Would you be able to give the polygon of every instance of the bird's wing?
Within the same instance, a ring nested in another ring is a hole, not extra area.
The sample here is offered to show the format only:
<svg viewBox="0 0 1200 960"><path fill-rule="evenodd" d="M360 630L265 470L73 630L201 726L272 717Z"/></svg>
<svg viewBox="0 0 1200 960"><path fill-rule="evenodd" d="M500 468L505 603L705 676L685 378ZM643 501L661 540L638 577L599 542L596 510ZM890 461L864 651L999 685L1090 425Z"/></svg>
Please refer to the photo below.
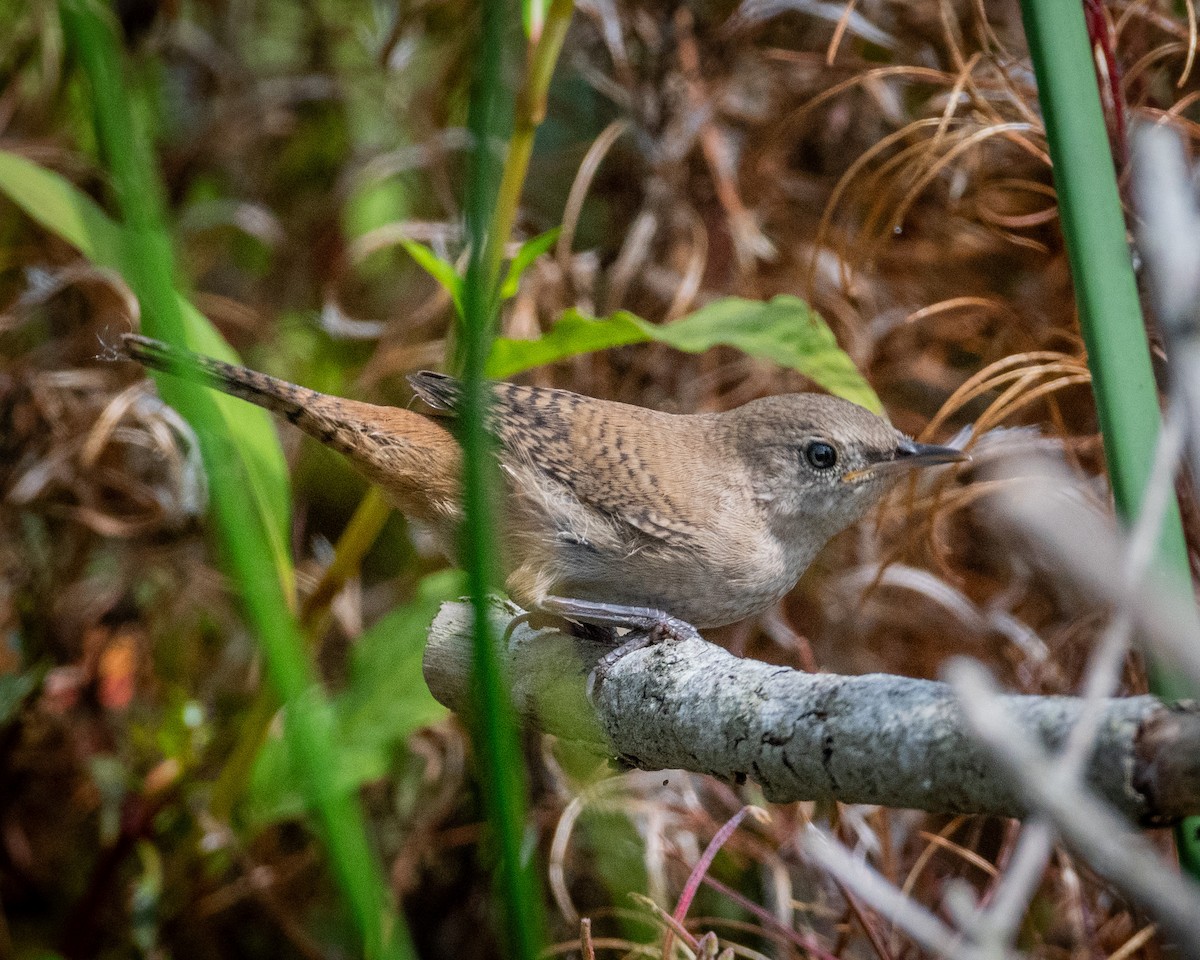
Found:
<svg viewBox="0 0 1200 960"><path fill-rule="evenodd" d="M683 518L700 514L704 506L691 501L680 504L678 485L664 483L663 477L678 477L671 456L687 420L691 419L582 396L567 391L494 383L490 427L510 459L567 488L579 501L652 537L674 543L685 543L702 532L698 524ZM436 409L457 413L461 397L461 383L448 375L422 372L408 378L418 395Z"/></svg>

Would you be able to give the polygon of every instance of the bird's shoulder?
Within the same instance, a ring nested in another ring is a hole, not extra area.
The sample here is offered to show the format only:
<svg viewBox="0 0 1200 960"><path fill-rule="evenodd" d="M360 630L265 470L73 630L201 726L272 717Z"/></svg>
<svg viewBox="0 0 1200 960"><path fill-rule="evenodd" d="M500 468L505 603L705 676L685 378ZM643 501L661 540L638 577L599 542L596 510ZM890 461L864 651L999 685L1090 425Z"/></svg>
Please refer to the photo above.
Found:
<svg viewBox="0 0 1200 960"><path fill-rule="evenodd" d="M500 382L491 385L490 428L501 445L501 460L522 485L539 484L538 498L554 497L554 487L574 497L582 504L654 538L681 545L708 532L710 507L715 501L719 473L695 458L708 454L709 415L678 415L590 397L568 391ZM434 408L456 414L461 401L461 384L446 375L422 373L409 378L418 394Z"/></svg>
<svg viewBox="0 0 1200 960"><path fill-rule="evenodd" d="M567 488L582 502L654 538L681 544L704 533L692 498L680 482L687 473L676 468L698 426L691 418L557 390L503 385L497 390L499 401L496 406L497 432L508 455L530 464L538 473Z"/></svg>

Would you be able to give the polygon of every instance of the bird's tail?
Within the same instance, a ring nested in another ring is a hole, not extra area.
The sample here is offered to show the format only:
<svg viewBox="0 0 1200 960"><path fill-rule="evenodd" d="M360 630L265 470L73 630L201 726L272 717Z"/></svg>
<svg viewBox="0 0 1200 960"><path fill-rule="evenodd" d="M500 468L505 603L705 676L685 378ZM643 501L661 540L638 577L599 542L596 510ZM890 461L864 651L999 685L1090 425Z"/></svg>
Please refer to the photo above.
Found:
<svg viewBox="0 0 1200 960"><path fill-rule="evenodd" d="M441 525L457 520L461 462L458 444L446 429L415 412L334 397L262 373L205 356L137 334L124 333L113 351L117 357L132 359L148 367L185 378L248 401L281 416L317 440L347 456L361 472L384 488L404 513Z"/></svg>
<svg viewBox="0 0 1200 960"><path fill-rule="evenodd" d="M195 353L139 334L124 333L113 351L117 358L132 359L147 367L202 384L253 403L285 418L311 433L312 429L302 423L306 409L326 398L323 394L256 371Z"/></svg>

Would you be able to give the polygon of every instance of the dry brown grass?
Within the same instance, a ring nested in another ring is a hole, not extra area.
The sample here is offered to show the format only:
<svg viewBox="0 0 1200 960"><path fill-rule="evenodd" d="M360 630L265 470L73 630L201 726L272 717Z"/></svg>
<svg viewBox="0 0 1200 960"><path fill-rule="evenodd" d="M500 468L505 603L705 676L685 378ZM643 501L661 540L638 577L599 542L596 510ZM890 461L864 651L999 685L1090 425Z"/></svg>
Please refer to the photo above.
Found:
<svg viewBox="0 0 1200 960"><path fill-rule="evenodd" d="M603 313L621 306L663 323L718 295L805 295L830 322L904 430L939 440L971 421L982 429L1029 426L1082 471L1099 476L1102 455L1055 210L1047 151L1015 4L862 1L831 22L798 13L733 17L732 4L696 6L620 0L579 10L550 114L560 130L539 149L522 227L527 235L565 218L564 240L532 270L503 322L510 336L536 336L568 305ZM256 682L251 653L197 526L194 466L180 455L182 428L126 370L92 364L98 331L129 322L124 290L25 224L5 227L0 352L0 636L22 634L26 657L0 645L3 671L41 664L40 686L1 735L0 894L14 938L58 942L83 955L68 928L79 923L109 949L129 942L126 901L96 888L133 882L136 843L151 843L165 862L160 935L177 957L237 951L322 955L307 918L328 912L332 895L309 838L286 823L251 832L207 860L189 845L204 808L203 787L222 764ZM390 250L397 231L455 251L460 138L452 134L466 3L408 7L368 59L346 65L329 52L351 27L305 10L301 62L256 64L217 4L194 24L161 25L142 58L172 65L186 109L161 158L180 221L179 244L201 303L231 341L275 369L373 398L400 400L398 377L443 357L449 298ZM1072 691L1104 616L1083 617L1051 580L1019 559L976 516L991 487L981 480L901 490L876 517L836 541L773 620L728 629L722 638L738 651L795 666L933 676L952 653L979 656L1020 691ZM683 931L694 942L711 929L745 956L914 958L911 941L803 860L801 827L819 817L917 901L938 912L951 882L965 882L986 902L1021 830L1014 822L796 804L733 833ZM666 922L698 853L754 793L690 775L633 773L598 782L546 743L527 749L559 955L660 956L642 944ZM478 869L479 814L461 730L451 722L416 738L402 799L384 782L366 794L396 892L404 896L424 957L488 956L486 887ZM667 409L723 409L759 395L807 387L799 377L723 350L695 358L645 346L588 356L530 374L529 380ZM1123 102L1109 104L1114 117L1153 117L1198 138L1194 6L1119 0L1105 7ZM1157 958L1163 953L1145 917L1063 852L1044 876L1021 943L1034 958ZM92 168L73 150L46 6L14 38L14 60L39 64L0 88L4 144L94 187ZM288 439L300 469L295 542L302 564L344 523L358 488L320 476L327 463ZM373 567L342 601L330 658L429 564L409 559ZM397 168L412 187L408 216L352 239L341 220L354 186ZM199 700L214 722L186 770L164 770L154 735L179 697ZM414 148L341 144L343 112L369 103L402 120ZM614 896L596 849L608 842L658 906ZM340 372L332 373L311 320L322 307ZM31 301L30 269L58 285ZM117 758L119 784L97 775L96 760ZM246 244L266 253L266 269L247 267ZM212 182L232 206L195 199ZM1129 664L1127 690L1142 690L1141 668ZM863 41L864 23L883 31L888 43ZM373 91L354 100L343 87L355 81ZM48 830L46 814L57 807L66 825ZM113 815L137 827L112 832Z"/></svg>

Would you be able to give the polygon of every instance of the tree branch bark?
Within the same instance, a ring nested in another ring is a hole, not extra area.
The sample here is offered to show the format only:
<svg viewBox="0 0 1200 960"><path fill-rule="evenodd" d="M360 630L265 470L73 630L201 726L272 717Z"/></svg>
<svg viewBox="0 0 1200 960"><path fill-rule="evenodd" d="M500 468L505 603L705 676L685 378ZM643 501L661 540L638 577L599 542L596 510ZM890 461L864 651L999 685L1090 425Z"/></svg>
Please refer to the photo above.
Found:
<svg viewBox="0 0 1200 960"><path fill-rule="evenodd" d="M512 629L502 656L510 679L514 704L524 722L556 735L588 744L642 770L681 769L708 774L729 782L757 781L770 802L825 799L945 812L1022 816L1027 810L1018 785L1001 770L971 734L948 684L887 675L845 676L807 673L737 657L700 639L664 644L629 653L587 694L588 673L608 646L523 622L520 607L494 599L490 614L497 637ZM1087 782L1125 816L1143 825L1163 825L1200 811L1200 766L1194 760L1200 740L1200 710L1194 705L1168 708L1154 697L1110 699L1088 766ZM424 664L425 678L436 699L457 712L469 711L471 648L469 605L446 603L430 629ZM1005 706L1046 749L1059 749L1083 706L1073 697L1005 696Z"/></svg>

